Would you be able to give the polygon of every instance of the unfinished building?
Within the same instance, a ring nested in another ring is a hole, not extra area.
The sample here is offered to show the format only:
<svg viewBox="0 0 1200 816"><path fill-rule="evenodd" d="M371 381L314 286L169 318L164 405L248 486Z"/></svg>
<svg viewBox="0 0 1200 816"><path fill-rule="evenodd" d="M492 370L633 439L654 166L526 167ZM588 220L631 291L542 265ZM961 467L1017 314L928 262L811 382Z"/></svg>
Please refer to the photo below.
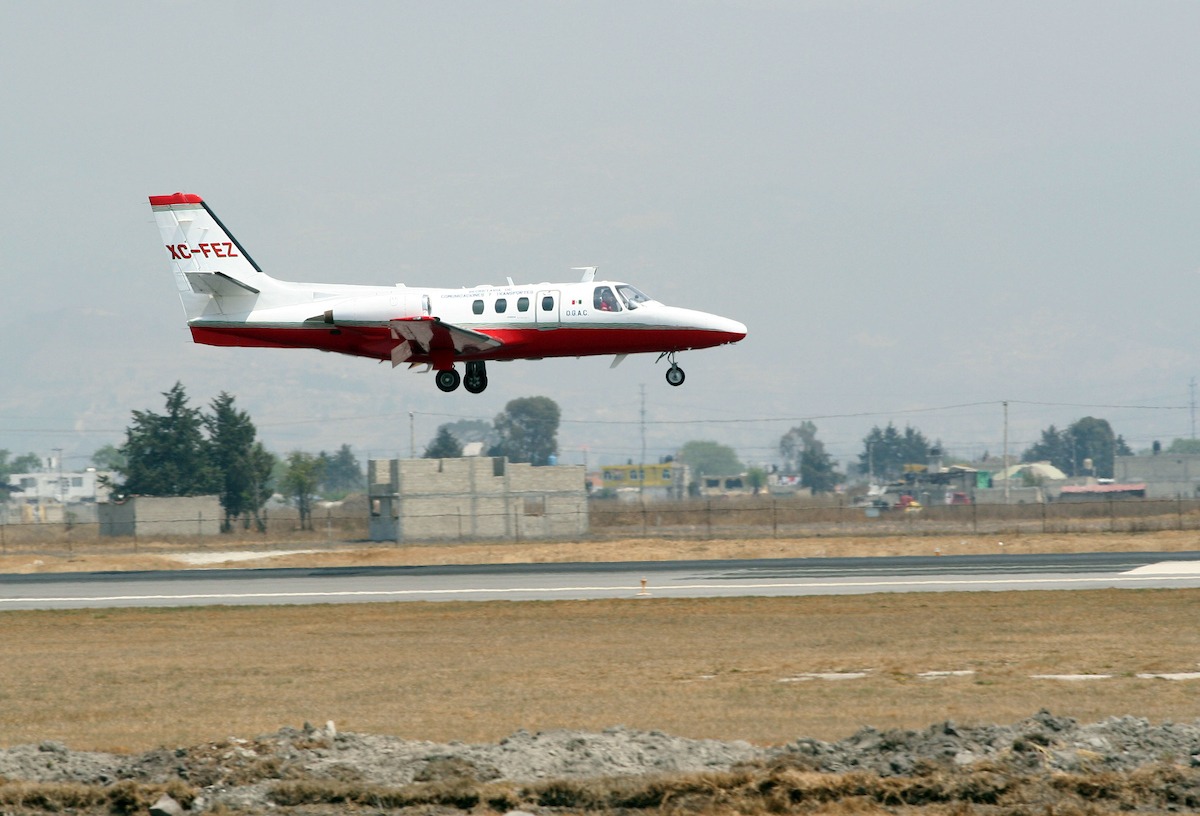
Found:
<svg viewBox="0 0 1200 816"><path fill-rule="evenodd" d="M540 538L572 539L586 535L589 529L585 471L582 466L538 466L511 463L502 457L469 457L444 459L381 459L368 461L370 521L369 532L372 541L398 541L493 539L521 540Z"/></svg>

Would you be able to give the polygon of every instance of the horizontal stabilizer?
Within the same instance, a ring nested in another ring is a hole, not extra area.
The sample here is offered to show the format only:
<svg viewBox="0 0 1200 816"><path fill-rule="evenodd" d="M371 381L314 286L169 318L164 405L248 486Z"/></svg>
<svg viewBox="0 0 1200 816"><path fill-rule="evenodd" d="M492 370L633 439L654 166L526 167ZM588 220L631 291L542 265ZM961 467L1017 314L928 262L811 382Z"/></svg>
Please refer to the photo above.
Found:
<svg viewBox="0 0 1200 816"><path fill-rule="evenodd" d="M233 297L257 295L261 291L220 272L200 272L190 271L184 273L192 291L196 293L214 295L220 297Z"/></svg>

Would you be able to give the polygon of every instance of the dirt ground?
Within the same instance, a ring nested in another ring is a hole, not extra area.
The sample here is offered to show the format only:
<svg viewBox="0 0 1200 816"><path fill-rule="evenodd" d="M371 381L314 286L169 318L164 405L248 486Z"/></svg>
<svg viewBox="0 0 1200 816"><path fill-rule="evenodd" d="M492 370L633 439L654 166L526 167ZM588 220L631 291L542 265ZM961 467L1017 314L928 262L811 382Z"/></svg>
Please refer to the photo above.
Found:
<svg viewBox="0 0 1200 816"><path fill-rule="evenodd" d="M1025 553L1108 552L1180 552L1200 549L1200 531L1159 531L1139 533L1025 534L1000 538L985 536L917 536L718 540L696 541L636 538L614 541L445 543L396 546L298 543L273 543L268 550L259 541L230 538L142 542L136 555L120 542L78 545L70 555L53 555L25 552L0 556L0 573L182 569L236 567L306 567L419 565L728 559Z"/></svg>

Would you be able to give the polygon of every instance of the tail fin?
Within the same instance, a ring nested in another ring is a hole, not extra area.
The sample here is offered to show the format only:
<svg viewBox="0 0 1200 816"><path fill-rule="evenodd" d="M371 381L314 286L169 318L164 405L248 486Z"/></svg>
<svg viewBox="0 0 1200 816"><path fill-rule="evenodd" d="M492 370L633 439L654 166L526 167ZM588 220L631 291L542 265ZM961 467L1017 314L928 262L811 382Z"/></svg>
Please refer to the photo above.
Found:
<svg viewBox="0 0 1200 816"><path fill-rule="evenodd" d="M189 318L214 310L219 312L248 311L253 302L264 288L269 288L276 282L264 273L198 195L176 193L172 195L150 196L149 200L174 272L177 286ZM222 307L222 300L233 300L226 307Z"/></svg>

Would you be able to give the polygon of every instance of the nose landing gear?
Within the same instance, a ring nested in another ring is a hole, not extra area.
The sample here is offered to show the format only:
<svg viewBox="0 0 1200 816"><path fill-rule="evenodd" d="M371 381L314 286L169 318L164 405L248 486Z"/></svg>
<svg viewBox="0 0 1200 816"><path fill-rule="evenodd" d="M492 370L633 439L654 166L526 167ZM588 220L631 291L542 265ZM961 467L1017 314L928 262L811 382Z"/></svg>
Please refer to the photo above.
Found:
<svg viewBox="0 0 1200 816"><path fill-rule="evenodd" d="M675 352L664 352L658 357L659 361L665 357L670 364L665 376L668 383L672 386L680 386L685 380L685 374L682 368L679 367L675 360Z"/></svg>

